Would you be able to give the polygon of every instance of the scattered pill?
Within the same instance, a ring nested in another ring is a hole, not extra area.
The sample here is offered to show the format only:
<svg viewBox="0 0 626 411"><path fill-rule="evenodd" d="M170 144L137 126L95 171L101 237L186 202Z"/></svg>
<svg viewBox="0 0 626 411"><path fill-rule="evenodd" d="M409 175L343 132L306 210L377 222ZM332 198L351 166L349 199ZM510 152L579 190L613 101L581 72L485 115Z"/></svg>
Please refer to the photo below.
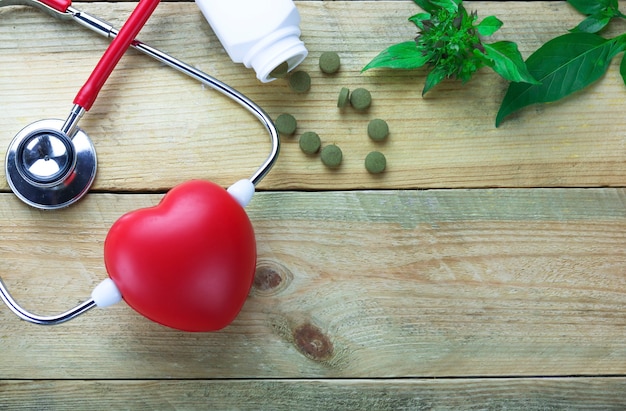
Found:
<svg viewBox="0 0 626 411"><path fill-rule="evenodd" d="M371 93L367 89L363 88L358 88L351 92L350 98L350 102L353 107L358 110L365 110L370 107L372 99L371 98Z"/></svg>
<svg viewBox="0 0 626 411"><path fill-rule="evenodd" d="M380 152L376 151L372 151L366 156L365 161L365 167L367 171L373 174L377 174L383 172L386 167L386 159L384 155Z"/></svg>
<svg viewBox="0 0 626 411"><path fill-rule="evenodd" d="M332 144L324 147L321 152L321 159L324 165L331 168L336 168L341 164L342 160L342 152L340 148L336 145Z"/></svg>
<svg viewBox="0 0 626 411"><path fill-rule="evenodd" d="M294 91L299 93L303 93L309 90L311 85L311 77L307 72L303 71L295 71L289 78L289 82L290 86Z"/></svg>
<svg viewBox="0 0 626 411"><path fill-rule="evenodd" d="M373 140L378 141L382 141L388 136L389 132L388 124L384 120L380 119L374 119L369 122L367 130L369 137Z"/></svg>
<svg viewBox="0 0 626 411"><path fill-rule="evenodd" d="M335 73L339 70L340 64L340 58L338 54L334 52L325 52L321 54L319 61L319 66L322 72L327 74L331 74Z"/></svg>
<svg viewBox="0 0 626 411"><path fill-rule="evenodd" d="M289 66L287 62L283 62L271 71L269 77L276 78L274 79L283 78L287 77Z"/></svg>
<svg viewBox="0 0 626 411"><path fill-rule="evenodd" d="M295 131L297 126L297 122L294 116L290 114L284 113L277 117L274 123L279 133L285 135L292 135Z"/></svg>
<svg viewBox="0 0 626 411"><path fill-rule="evenodd" d="M349 96L350 92L348 88L344 87L342 87L339 94L337 103L337 107L342 108L344 108L347 104L349 100Z"/></svg>
<svg viewBox="0 0 626 411"><path fill-rule="evenodd" d="M299 140L299 145L302 151L307 154L314 154L318 152L321 146L321 140L318 134L311 131L309 131L302 134Z"/></svg>

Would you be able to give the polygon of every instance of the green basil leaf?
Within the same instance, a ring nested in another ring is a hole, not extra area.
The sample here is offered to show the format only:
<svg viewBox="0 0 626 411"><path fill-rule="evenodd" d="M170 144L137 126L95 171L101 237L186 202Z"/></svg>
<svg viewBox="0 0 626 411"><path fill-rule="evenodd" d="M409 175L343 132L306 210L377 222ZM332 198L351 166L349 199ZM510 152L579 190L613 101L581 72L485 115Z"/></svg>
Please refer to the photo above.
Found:
<svg viewBox="0 0 626 411"><path fill-rule="evenodd" d="M588 0L566 0L571 5L578 11L583 14L588 15L593 15L610 6L611 0L596 0L592 1ZM617 4L617 0L613 1Z"/></svg>
<svg viewBox="0 0 626 411"><path fill-rule="evenodd" d="M492 69L506 80L514 82L523 82L531 84L541 84L530 73L527 68L519 51L516 43L507 41L502 41L490 44L483 44L485 51L485 55L493 62Z"/></svg>
<svg viewBox="0 0 626 411"><path fill-rule="evenodd" d="M425 95L427 92L446 78L446 74L445 70L435 67L428 75L425 81L425 84L421 95Z"/></svg>
<svg viewBox="0 0 626 411"><path fill-rule="evenodd" d="M426 64L428 60L428 56L423 55L421 51L417 47L416 41L409 41L393 45L384 50L363 68L361 72L374 68L412 69L419 68Z"/></svg>
<svg viewBox="0 0 626 411"><path fill-rule="evenodd" d="M618 0L598 0L602 3L606 5L606 7L616 9L618 9L619 5L619 4Z"/></svg>
<svg viewBox="0 0 626 411"><path fill-rule="evenodd" d="M619 11L619 7L618 0L568 0L569 3L582 13L587 15L588 17L576 27L570 30L572 32L581 32L596 33L603 29L609 23L611 19L618 17L622 18L626 18L624 14Z"/></svg>
<svg viewBox="0 0 626 411"><path fill-rule="evenodd" d="M419 28L423 30L424 28L423 21L431 19L431 14L427 13L420 13L410 17L408 20L412 22Z"/></svg>
<svg viewBox="0 0 626 411"><path fill-rule="evenodd" d="M429 0L414 0L415 3L426 12L431 13L435 12L439 7L436 7L438 6L432 4Z"/></svg>
<svg viewBox="0 0 626 411"><path fill-rule="evenodd" d="M542 84L510 83L509 87L496 117L496 128L505 117L522 108L533 104L550 102L555 101L584 88L600 78L607 70L612 58L625 48L625 37L621 36L608 40L598 35L586 33L569 33L556 38L546 43L535 52L527 59L526 64L531 75Z"/></svg>
<svg viewBox="0 0 626 411"><path fill-rule="evenodd" d="M504 23L498 19L494 16L488 16L480 22L476 28L478 32L481 36L489 36L495 33Z"/></svg>
<svg viewBox="0 0 626 411"><path fill-rule="evenodd" d="M604 12L600 12L589 16L575 27L576 28L569 30L572 32L598 33L602 29L607 26L613 16L608 15Z"/></svg>
<svg viewBox="0 0 626 411"><path fill-rule="evenodd" d="M462 0L430 0L430 3L441 8L449 11L450 12L455 12L457 11Z"/></svg>
<svg viewBox="0 0 626 411"><path fill-rule="evenodd" d="M623 80L625 85L626 85L626 54L624 54L621 61L620 66L620 74Z"/></svg>

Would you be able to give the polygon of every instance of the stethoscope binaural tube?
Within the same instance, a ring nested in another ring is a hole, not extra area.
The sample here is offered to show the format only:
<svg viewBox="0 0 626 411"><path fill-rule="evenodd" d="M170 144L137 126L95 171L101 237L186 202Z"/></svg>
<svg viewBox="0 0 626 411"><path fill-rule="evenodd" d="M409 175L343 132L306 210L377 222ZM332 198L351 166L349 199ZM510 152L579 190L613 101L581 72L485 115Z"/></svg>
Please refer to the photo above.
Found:
<svg viewBox="0 0 626 411"><path fill-rule="evenodd" d="M140 0L138 4L98 62L96 66L74 99L74 105L66 120L42 120L31 124L20 131L10 144L6 157L6 176L12 191L24 202L34 207L42 209L53 209L65 207L74 203L85 195L95 179L97 164L95 148L86 133L78 127L78 123L85 112L91 108L103 86L117 64L158 5L159 0ZM44 0L59 13L67 13L71 3L61 0Z"/></svg>
<svg viewBox="0 0 626 411"><path fill-rule="evenodd" d="M241 180L229 187L228 191L243 207L247 204L254 192L254 188L265 176L273 166L279 153L280 146L278 133L269 115L255 103L231 87L209 75L169 55L134 38L129 45L133 48L182 73L195 79L221 93L235 101L252 114L264 125L270 136L271 147L269 154L265 160L249 179ZM91 297L77 306L61 314L50 316L43 316L31 313L19 305L11 295L0 277L0 297L3 301L17 316L26 321L37 324L46 325L54 325L63 323L97 306L104 307L119 301L121 296L112 280L108 278L101 282L94 290ZM72 7L69 0L47 0L43 2L35 0L0 0L0 7L15 5L33 6L62 19L72 19L78 23L108 38L116 38L121 32L106 22ZM56 133L56 128L74 133L75 138L81 134L81 130L74 127L84 112L81 105L76 104L67 120L60 126L56 124L50 127ZM80 194L85 195L86 191Z"/></svg>
<svg viewBox="0 0 626 411"><path fill-rule="evenodd" d="M130 46L135 49L176 70L194 79L234 100L257 118L265 127L270 135L271 148L268 156L264 162L254 173L249 180L256 186L271 169L279 153L279 140L278 133L271 119L263 109L241 93L217 79L162 51L135 39ZM55 17L65 20L73 20L79 24L107 38L115 38L120 32L110 24L92 15L73 8L69 0L47 0L46 3L36 0L0 0L0 7L16 5L22 5L38 8ZM60 8L52 8L53 4Z"/></svg>

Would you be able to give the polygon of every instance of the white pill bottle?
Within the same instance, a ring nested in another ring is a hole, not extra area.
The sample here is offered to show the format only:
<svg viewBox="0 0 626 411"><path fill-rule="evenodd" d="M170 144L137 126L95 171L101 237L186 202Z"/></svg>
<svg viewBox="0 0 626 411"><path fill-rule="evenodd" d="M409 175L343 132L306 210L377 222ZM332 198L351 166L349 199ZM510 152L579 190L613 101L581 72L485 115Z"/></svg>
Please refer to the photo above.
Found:
<svg viewBox="0 0 626 411"><path fill-rule="evenodd" d="M195 0L200 9L230 57L235 63L242 63L248 68L253 68L259 80L264 83L274 80L278 73L291 71L304 60L308 53L304 44L300 39L301 31L299 27L300 21L300 16L293 0Z"/></svg>

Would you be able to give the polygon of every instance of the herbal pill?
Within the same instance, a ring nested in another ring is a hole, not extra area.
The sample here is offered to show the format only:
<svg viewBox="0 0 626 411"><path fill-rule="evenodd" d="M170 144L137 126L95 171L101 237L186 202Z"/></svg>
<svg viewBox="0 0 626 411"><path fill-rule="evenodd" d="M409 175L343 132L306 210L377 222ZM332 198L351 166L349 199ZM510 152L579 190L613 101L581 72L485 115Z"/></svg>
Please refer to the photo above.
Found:
<svg viewBox="0 0 626 411"><path fill-rule="evenodd" d="M377 151L373 151L368 154L365 159L365 167L367 171L373 174L377 174L383 172L386 167L386 158L382 153Z"/></svg>
<svg viewBox="0 0 626 411"><path fill-rule="evenodd" d="M277 79L278 78L284 78L287 76L288 72L289 66L287 62L283 62L275 68L272 71L269 76L269 77Z"/></svg>
<svg viewBox="0 0 626 411"><path fill-rule="evenodd" d="M370 107L371 103L371 93L367 89L363 88L358 88L351 92L350 98L350 102L353 107L358 110L365 110Z"/></svg>
<svg viewBox="0 0 626 411"><path fill-rule="evenodd" d="M373 140L378 141L382 141L388 136L389 132L388 124L384 120L380 119L374 119L369 122L367 130L369 137Z"/></svg>
<svg viewBox="0 0 626 411"><path fill-rule="evenodd" d="M289 81L290 86L294 91L299 93L303 93L309 90L311 85L311 78L309 74L304 71L296 71L290 76Z"/></svg>
<svg viewBox="0 0 626 411"><path fill-rule="evenodd" d="M276 118L275 123L276 128L279 133L285 135L292 135L295 131L297 126L297 122L295 118L291 114L283 113Z"/></svg>
<svg viewBox="0 0 626 411"><path fill-rule="evenodd" d="M348 88L344 87L342 87L339 94L337 103L337 107L342 108L344 108L347 104L349 100L349 96L350 92Z"/></svg>
<svg viewBox="0 0 626 411"><path fill-rule="evenodd" d="M314 132L309 131L302 134L299 140L299 144L300 148L304 153L309 154L314 154L318 152L321 146L321 140L318 134Z"/></svg>
<svg viewBox="0 0 626 411"><path fill-rule="evenodd" d="M329 145L324 147L321 152L321 159L324 165L328 167L333 168L337 167L341 164L342 158L342 153L341 149L337 146L333 144L334 145Z"/></svg>
<svg viewBox="0 0 626 411"><path fill-rule="evenodd" d="M331 74L335 73L339 70L340 64L340 58L338 54L334 52L325 52L321 54L319 61L319 66L322 72L327 74Z"/></svg>

